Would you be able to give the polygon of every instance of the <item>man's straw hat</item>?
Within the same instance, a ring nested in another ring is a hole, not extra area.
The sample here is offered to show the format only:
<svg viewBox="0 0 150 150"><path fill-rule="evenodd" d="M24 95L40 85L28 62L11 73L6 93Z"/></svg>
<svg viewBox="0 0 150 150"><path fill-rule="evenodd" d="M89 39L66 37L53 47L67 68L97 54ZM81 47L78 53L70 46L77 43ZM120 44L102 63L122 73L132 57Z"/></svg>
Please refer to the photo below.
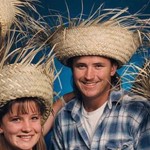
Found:
<svg viewBox="0 0 150 150"><path fill-rule="evenodd" d="M70 18L68 27L66 27L66 24L62 22L58 25L54 31L53 35L51 37L50 43L52 46L56 45L54 50L58 59L65 65L69 65L68 59L76 56L93 55L97 55L106 57L114 59L118 62L119 66L120 67L127 62L128 62L131 57L135 52L140 45L142 41L141 33L140 29L143 29L143 26L145 26L145 20L141 20L135 15L128 15L124 16L123 17L124 13L128 13L126 9L122 10L118 9L114 9L107 12L103 13L97 17L93 16L85 20L80 19L72 20Z"/></svg>

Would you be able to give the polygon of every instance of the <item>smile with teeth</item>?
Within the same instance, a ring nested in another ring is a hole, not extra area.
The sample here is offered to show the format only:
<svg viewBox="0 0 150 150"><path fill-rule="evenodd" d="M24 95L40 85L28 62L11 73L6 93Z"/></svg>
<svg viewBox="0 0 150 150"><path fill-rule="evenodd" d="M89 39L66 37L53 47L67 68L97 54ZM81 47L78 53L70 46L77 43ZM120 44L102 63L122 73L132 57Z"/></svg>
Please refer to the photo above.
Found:
<svg viewBox="0 0 150 150"><path fill-rule="evenodd" d="M22 139L25 140L29 140L33 137L30 135L22 135L18 137Z"/></svg>
<svg viewBox="0 0 150 150"><path fill-rule="evenodd" d="M95 86L96 84L96 82L84 82L82 83L86 86Z"/></svg>

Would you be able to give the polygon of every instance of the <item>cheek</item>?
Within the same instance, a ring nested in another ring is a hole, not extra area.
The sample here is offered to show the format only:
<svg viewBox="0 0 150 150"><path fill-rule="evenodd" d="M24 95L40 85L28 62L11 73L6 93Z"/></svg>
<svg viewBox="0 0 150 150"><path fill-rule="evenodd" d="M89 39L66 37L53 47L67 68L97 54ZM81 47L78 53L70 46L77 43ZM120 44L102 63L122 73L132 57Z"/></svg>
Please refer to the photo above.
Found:
<svg viewBox="0 0 150 150"><path fill-rule="evenodd" d="M104 70L99 70L95 73L95 77L100 78L98 79L103 79L107 78L107 74L109 74Z"/></svg>
<svg viewBox="0 0 150 150"><path fill-rule="evenodd" d="M96 75L99 79L108 81L109 80L111 79L111 74L110 70L104 69L106 70L102 70L98 72L97 73Z"/></svg>
<svg viewBox="0 0 150 150"><path fill-rule="evenodd" d="M73 76L74 80L76 80L80 78L81 74L82 73L78 73L76 70L74 73L73 71Z"/></svg>
<svg viewBox="0 0 150 150"><path fill-rule="evenodd" d="M34 123L36 124L32 124L33 129L38 133L41 133L42 131L42 125L39 123Z"/></svg>
<svg viewBox="0 0 150 150"><path fill-rule="evenodd" d="M19 125L13 124L5 124L7 125L3 125L2 128L5 135L5 133L8 134L15 134L19 132L21 128Z"/></svg>
<svg viewBox="0 0 150 150"><path fill-rule="evenodd" d="M85 71L83 70L76 69L73 71L73 75L74 79L79 79L85 76Z"/></svg>

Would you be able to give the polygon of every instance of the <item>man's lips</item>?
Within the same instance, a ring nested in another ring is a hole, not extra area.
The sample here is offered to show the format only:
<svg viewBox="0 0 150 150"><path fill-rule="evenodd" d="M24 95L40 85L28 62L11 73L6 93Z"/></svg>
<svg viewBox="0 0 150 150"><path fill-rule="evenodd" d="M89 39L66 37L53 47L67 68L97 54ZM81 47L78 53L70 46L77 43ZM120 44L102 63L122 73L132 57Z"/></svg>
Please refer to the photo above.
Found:
<svg viewBox="0 0 150 150"><path fill-rule="evenodd" d="M98 82L82 82L83 84L83 86L91 88L96 86Z"/></svg>

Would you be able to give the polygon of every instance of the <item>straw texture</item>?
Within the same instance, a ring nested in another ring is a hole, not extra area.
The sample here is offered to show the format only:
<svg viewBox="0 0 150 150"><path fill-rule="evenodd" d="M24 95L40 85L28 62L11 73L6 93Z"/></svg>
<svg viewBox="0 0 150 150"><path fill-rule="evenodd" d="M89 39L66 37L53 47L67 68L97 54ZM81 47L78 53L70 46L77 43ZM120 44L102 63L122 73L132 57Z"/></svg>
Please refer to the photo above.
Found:
<svg viewBox="0 0 150 150"><path fill-rule="evenodd" d="M120 66L128 61L133 54L136 50L139 47L140 43L139 39L131 32L118 26L115 27L111 26L107 27L103 26L90 26L88 27L79 27L75 28L67 29L56 34L52 43L57 43L56 46L57 51L56 49L58 59L65 64L66 64L68 59L72 57L78 56L89 55L98 55L103 56L117 60Z"/></svg>
<svg viewBox="0 0 150 150"><path fill-rule="evenodd" d="M136 93L147 98L149 101L150 99L150 60L148 59L144 65L143 68L139 68L138 66L139 72L137 76L133 85L133 88L131 90Z"/></svg>
<svg viewBox="0 0 150 150"><path fill-rule="evenodd" d="M16 25L20 25L19 20L17 20L17 17L22 17L27 15L27 14L23 9L24 7L29 8L29 6L32 10L31 2L34 0L27 1L29 0L24 1L26 0L1 0L0 3L0 20L1 32L1 36L4 37L14 22Z"/></svg>
<svg viewBox="0 0 150 150"><path fill-rule="evenodd" d="M78 18L72 19L68 17L69 23L63 22L63 17L59 14L59 19L60 23L53 29L53 33L51 36L51 40L49 40L50 45L52 46L56 45L54 50L58 59L65 65L69 65L68 59L76 56L93 55L97 55L115 59L118 63L120 67L130 60L131 57L142 43L143 41L143 37L145 36L144 29L149 27L148 21L140 19L137 14L132 15L125 9L111 9L105 10L101 9L96 11L102 13L95 16L96 12L90 16L86 19L80 19L83 17L81 16Z"/></svg>
<svg viewBox="0 0 150 150"><path fill-rule="evenodd" d="M2 28L1 26L2 30L1 33L3 37L5 35L8 28L10 28L11 25L15 17L15 8L10 0L1 0L0 7L0 21Z"/></svg>
<svg viewBox="0 0 150 150"><path fill-rule="evenodd" d="M38 47L32 43L32 38L27 40L27 41L15 49L12 49L15 43L15 32L14 30L14 34L8 34L9 37L6 43L3 48L0 49L5 49L2 59L0 61L0 109L7 103L18 98L29 97L33 97L38 98L42 101L45 106L46 110L44 110L43 118L42 123L44 123L52 111L53 95L54 69L55 69L54 65L52 52L45 52L44 47L44 43L39 46L41 47Z"/></svg>
<svg viewBox="0 0 150 150"><path fill-rule="evenodd" d="M41 70L37 68L33 65L30 65L24 66L20 64L10 64L12 65L8 65L4 66L4 67L0 73L0 107L3 107L8 101L23 97L37 97L43 99L43 102L46 106L46 110L44 115L44 119L46 119L49 115L51 105L53 97L53 95L52 91L53 91L52 87L53 83L52 78L54 76L49 77Z"/></svg>

